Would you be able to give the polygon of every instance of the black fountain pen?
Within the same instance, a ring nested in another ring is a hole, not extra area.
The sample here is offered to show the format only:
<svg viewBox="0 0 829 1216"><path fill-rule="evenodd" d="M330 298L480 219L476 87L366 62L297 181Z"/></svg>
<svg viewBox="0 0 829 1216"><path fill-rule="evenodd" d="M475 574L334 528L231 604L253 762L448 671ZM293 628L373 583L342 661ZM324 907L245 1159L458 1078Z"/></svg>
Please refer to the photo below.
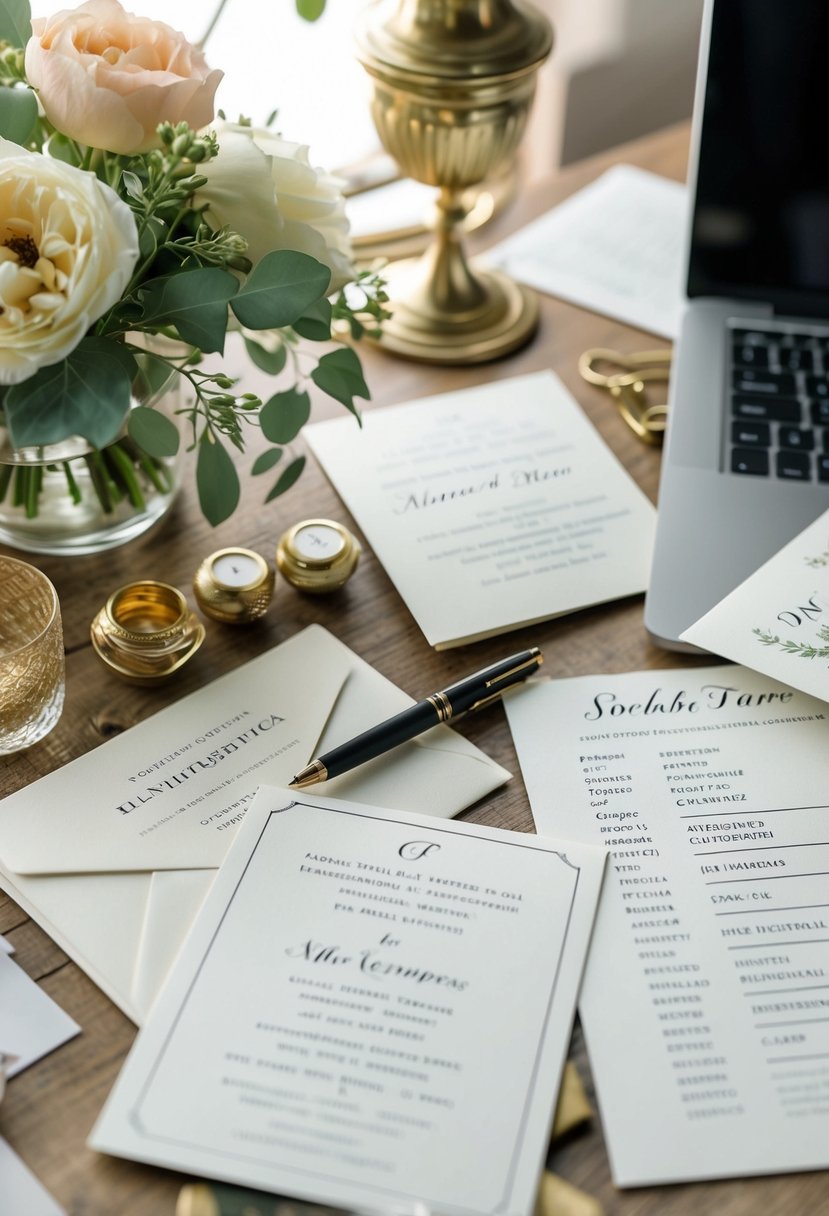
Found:
<svg viewBox="0 0 829 1216"><path fill-rule="evenodd" d="M289 788L305 788L338 776L384 753L441 723L447 723L463 714L476 711L499 698L504 691L536 672L544 660L541 651L535 647L504 659L430 696L310 762L289 784Z"/></svg>

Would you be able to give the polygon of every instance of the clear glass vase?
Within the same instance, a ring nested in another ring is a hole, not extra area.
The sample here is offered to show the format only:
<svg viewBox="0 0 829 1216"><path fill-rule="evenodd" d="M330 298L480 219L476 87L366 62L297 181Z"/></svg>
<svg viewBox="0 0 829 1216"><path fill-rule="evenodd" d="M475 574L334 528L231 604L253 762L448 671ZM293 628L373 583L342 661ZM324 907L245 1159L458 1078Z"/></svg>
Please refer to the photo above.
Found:
<svg viewBox="0 0 829 1216"><path fill-rule="evenodd" d="M55 445L13 449L4 428L0 430L0 543L26 552L59 555L90 554L124 544L148 531L171 507L180 486L179 456L161 459L148 455L128 436L126 428L112 444L98 452L83 439L72 438ZM152 390L147 389L148 378L141 378L142 389L135 385L131 407L152 406L177 423L177 411L183 404L183 380L173 369L166 380Z"/></svg>

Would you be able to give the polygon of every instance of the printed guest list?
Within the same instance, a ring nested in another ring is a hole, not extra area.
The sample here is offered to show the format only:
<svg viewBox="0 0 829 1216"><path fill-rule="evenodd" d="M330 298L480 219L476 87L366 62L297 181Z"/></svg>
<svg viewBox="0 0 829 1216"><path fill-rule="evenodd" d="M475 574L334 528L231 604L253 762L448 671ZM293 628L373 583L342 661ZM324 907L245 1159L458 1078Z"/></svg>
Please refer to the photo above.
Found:
<svg viewBox="0 0 829 1216"><path fill-rule="evenodd" d="M654 510L553 372L543 372L366 413L361 431L347 418L315 424L304 431L311 447L370 542L431 645L440 650L483 638L597 603L642 592L647 584L653 542Z"/></svg>
<svg viewBox="0 0 829 1216"><path fill-rule="evenodd" d="M509 697L507 710L538 829L604 845L610 862L579 1003L615 1180L625 1186L824 1168L829 1164L829 790L829 716L826 705L745 668L724 666L539 682Z"/></svg>
<svg viewBox="0 0 829 1216"><path fill-rule="evenodd" d="M143 1029L91 1138L93 1147L127 1157L357 1210L527 1216L533 1207L605 859L598 848L383 810L261 787L169 980Z"/></svg>

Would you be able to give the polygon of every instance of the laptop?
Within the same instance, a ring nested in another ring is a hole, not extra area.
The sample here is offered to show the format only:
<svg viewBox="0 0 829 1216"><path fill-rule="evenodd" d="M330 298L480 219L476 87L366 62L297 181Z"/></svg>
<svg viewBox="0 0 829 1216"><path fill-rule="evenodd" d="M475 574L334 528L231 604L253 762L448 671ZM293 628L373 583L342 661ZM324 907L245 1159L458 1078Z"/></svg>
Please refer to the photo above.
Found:
<svg viewBox="0 0 829 1216"><path fill-rule="evenodd" d="M689 188L690 212L686 251L687 303L675 352L669 395L669 420L662 466L653 569L645 606L645 626L655 642L672 649L695 650L679 635L829 506L829 77L829 4L824 0L706 0L693 127Z"/></svg>

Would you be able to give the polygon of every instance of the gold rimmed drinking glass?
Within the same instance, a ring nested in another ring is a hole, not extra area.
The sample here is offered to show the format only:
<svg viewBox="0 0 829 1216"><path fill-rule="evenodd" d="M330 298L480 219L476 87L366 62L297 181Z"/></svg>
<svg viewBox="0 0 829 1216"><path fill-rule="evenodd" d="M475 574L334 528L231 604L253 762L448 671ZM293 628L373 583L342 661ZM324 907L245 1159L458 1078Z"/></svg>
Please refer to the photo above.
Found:
<svg viewBox="0 0 829 1216"><path fill-rule="evenodd" d="M30 746L45 736L56 725L63 707L65 683L63 638L59 601L54 587L42 572L25 562L0 555L0 755L10 754Z"/></svg>

